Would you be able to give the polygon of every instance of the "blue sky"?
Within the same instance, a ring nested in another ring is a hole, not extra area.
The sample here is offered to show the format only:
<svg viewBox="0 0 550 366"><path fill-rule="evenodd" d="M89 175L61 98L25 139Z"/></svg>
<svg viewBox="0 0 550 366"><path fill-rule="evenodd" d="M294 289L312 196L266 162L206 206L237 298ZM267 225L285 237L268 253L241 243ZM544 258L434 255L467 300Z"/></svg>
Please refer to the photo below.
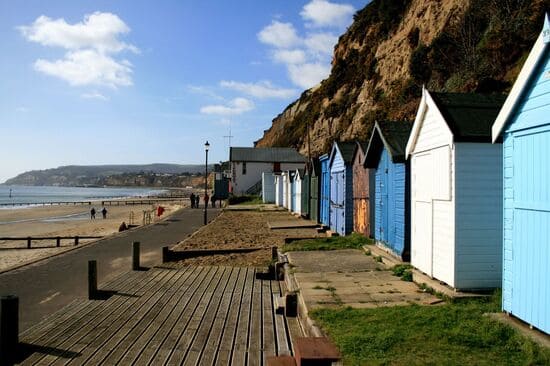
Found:
<svg viewBox="0 0 550 366"><path fill-rule="evenodd" d="M353 13L365 5L367 0L251 1L72 1L38 0L14 1L0 0L0 155L0 182L27 170L51 168L71 164L204 163L204 141L211 143L210 159L214 162L227 159L229 127L233 134L232 146L251 146L271 124L271 120L306 89L328 76L333 45L351 22Z"/></svg>

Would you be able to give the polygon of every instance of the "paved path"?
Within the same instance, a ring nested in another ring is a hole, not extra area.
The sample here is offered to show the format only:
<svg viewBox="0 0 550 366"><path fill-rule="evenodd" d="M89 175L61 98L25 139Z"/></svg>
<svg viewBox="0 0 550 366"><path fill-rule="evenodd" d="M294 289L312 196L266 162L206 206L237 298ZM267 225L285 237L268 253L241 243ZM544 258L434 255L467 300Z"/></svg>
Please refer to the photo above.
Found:
<svg viewBox="0 0 550 366"><path fill-rule="evenodd" d="M216 365L265 365L267 356L292 354L292 340L289 336L296 319L285 319L284 315L275 311L275 298L281 294L281 284L277 281L262 278L266 277L252 268L220 267L200 267L188 266L179 268L155 267L148 271L128 272L104 286L115 294L106 300L78 300L22 335L22 365L78 364L101 365L147 365L151 364Z"/></svg>
<svg viewBox="0 0 550 366"><path fill-rule="evenodd" d="M18 295L20 303L20 330L24 330L36 324L50 314L55 312L79 297L87 297L87 261L94 259L98 261L98 282L101 283L112 279L131 268L131 242L136 241L141 241L141 252L142 266L152 266L161 262L161 247L174 244L182 240L202 226L203 220L203 210L184 209L177 212L164 221L90 244L79 249L9 272L0 275L0 295L9 294ZM209 209L209 219L215 217L220 209Z"/></svg>

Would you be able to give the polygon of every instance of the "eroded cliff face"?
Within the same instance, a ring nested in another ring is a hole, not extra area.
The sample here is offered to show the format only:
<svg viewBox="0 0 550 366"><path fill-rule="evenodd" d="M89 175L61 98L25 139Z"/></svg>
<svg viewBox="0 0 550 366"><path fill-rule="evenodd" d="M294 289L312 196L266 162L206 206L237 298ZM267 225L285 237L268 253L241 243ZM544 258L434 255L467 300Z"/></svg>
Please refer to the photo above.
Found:
<svg viewBox="0 0 550 366"><path fill-rule="evenodd" d="M413 120L421 93L422 84L433 90L447 91L506 92L511 86L528 52L542 27L544 9L550 5L549 1L541 0L375 0L355 15L354 22L335 46L331 75L317 86L305 92L273 120L272 127L256 142L256 146L295 146L303 153L307 154L307 132L309 127L311 152L313 156L325 153L333 140L367 140L376 119Z"/></svg>

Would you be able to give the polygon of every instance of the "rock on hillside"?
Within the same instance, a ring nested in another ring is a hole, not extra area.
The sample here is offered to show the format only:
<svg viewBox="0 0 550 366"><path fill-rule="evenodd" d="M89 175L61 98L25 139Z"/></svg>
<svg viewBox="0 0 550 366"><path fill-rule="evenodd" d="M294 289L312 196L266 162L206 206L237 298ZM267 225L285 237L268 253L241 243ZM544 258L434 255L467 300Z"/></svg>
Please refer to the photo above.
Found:
<svg viewBox="0 0 550 366"><path fill-rule="evenodd" d="M303 153L307 153L307 129L309 124L312 155L326 152L333 140L367 139L376 119L410 120L414 118L421 93L422 84L435 91L504 93L509 90L542 26L544 10L550 8L550 0L375 0L354 15L354 22L335 46L331 75L315 87L306 91L273 120L272 125L256 143L257 147L272 146L295 146Z"/></svg>

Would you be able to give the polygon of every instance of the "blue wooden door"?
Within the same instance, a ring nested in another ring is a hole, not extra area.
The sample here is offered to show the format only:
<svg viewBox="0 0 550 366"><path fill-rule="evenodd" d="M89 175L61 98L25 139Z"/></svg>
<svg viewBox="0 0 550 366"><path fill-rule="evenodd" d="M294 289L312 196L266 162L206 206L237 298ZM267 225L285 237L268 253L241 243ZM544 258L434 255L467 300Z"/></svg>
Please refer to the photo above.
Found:
<svg viewBox="0 0 550 366"><path fill-rule="evenodd" d="M321 221L324 225L329 226L330 222L330 175L328 167L328 158L321 161L322 168L321 179L321 190L320 217Z"/></svg>
<svg viewBox="0 0 550 366"><path fill-rule="evenodd" d="M331 172L331 191L330 224L331 230L336 232L342 235L346 235L345 228L345 171L339 171L335 172Z"/></svg>
<svg viewBox="0 0 550 366"><path fill-rule="evenodd" d="M381 224L379 229L380 231L380 240L388 243L389 235L388 237L389 227L389 187L390 183L389 178L389 170L388 157L385 149L380 162L379 168L380 180L379 179L380 189L380 197L379 195L380 204Z"/></svg>
<svg viewBox="0 0 550 366"><path fill-rule="evenodd" d="M291 187L291 204L290 206L291 212L295 212L296 202L296 181L295 176L292 180L290 187Z"/></svg>

